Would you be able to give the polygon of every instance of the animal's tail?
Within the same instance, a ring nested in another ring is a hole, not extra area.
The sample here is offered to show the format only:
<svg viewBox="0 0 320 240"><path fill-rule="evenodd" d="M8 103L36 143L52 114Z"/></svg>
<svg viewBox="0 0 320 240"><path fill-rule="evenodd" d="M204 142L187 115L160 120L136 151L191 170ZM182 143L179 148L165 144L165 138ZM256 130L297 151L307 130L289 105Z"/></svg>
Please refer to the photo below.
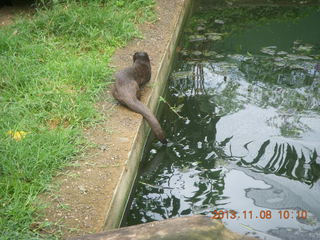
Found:
<svg viewBox="0 0 320 240"><path fill-rule="evenodd" d="M152 130L156 137L163 143L167 143L166 138L164 132L161 127L157 119L153 113L151 112L149 108L137 99L134 99L134 101L127 101L126 103L127 107L134 111L135 112L139 113L145 118Z"/></svg>

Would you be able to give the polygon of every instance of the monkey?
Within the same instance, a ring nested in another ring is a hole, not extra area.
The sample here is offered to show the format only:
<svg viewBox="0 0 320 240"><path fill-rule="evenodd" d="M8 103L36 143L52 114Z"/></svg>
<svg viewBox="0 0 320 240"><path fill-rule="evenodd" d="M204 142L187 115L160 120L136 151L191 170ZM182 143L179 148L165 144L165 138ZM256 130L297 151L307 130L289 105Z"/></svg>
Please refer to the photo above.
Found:
<svg viewBox="0 0 320 240"><path fill-rule="evenodd" d="M147 106L140 101L140 87L151 80L151 68L149 56L146 52L136 52L133 56L133 65L125 68L117 72L115 76L116 81L113 87L112 92L113 97L119 101L123 105L135 112L141 114L148 123L156 137L164 144L168 143L167 142L164 131L162 129L157 119Z"/></svg>

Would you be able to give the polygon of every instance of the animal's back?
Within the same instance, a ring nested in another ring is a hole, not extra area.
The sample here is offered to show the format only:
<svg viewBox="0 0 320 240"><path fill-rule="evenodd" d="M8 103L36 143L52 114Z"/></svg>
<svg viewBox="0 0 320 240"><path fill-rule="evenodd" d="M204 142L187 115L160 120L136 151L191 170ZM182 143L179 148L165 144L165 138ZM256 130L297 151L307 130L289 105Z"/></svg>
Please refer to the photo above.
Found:
<svg viewBox="0 0 320 240"><path fill-rule="evenodd" d="M134 69L131 68L133 67L129 67L124 69L117 72L115 76L116 80L113 91L112 92L114 97L118 100L123 104L127 105L126 102L136 98L137 91L139 90L139 87L137 83L133 77L134 75Z"/></svg>

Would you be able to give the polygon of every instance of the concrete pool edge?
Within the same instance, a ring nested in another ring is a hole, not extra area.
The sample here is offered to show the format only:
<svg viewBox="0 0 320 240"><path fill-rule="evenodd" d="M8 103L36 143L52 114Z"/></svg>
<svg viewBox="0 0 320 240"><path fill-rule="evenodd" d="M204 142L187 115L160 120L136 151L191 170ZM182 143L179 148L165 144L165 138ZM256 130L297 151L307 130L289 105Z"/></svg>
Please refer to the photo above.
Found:
<svg viewBox="0 0 320 240"><path fill-rule="evenodd" d="M128 159L122 169L120 177L115 190L105 218L104 230L113 229L119 227L123 217L138 171L140 162L144 147L146 143L150 129L145 121L140 121L140 124L134 138L132 147L128 154ZM157 112L159 104L159 98L163 93L167 83L167 79L170 72L174 57L174 52L180 36L182 27L190 12L192 3L192 0L184 0L182 7L172 32L170 39L162 56L159 68L157 70L155 79L156 84L154 84L152 90L147 99L147 105L153 112Z"/></svg>

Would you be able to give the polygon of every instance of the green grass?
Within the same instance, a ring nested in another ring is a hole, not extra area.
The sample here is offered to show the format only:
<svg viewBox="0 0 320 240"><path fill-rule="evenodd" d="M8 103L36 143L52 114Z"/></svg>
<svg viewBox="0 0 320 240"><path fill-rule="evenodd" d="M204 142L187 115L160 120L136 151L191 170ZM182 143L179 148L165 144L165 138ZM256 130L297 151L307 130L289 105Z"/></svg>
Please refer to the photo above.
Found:
<svg viewBox="0 0 320 240"><path fill-rule="evenodd" d="M30 226L37 221L40 205L37 199L37 195L46 190L54 175L85 147L82 132L83 127L93 123L102 118L94 109L94 104L103 89L112 82L112 69L107 67L111 57L117 47L124 46L128 40L140 36L135 25L144 21L150 21L154 19L154 0L133 0L129 1L111 0L93 0L89 1L79 0L56 1L52 0L49 7L43 7L38 9L32 18L21 18L13 24L0 29L0 239L38 239L42 237L37 231L33 231ZM9 131L23 131L28 133L19 142L6 133Z"/></svg>

